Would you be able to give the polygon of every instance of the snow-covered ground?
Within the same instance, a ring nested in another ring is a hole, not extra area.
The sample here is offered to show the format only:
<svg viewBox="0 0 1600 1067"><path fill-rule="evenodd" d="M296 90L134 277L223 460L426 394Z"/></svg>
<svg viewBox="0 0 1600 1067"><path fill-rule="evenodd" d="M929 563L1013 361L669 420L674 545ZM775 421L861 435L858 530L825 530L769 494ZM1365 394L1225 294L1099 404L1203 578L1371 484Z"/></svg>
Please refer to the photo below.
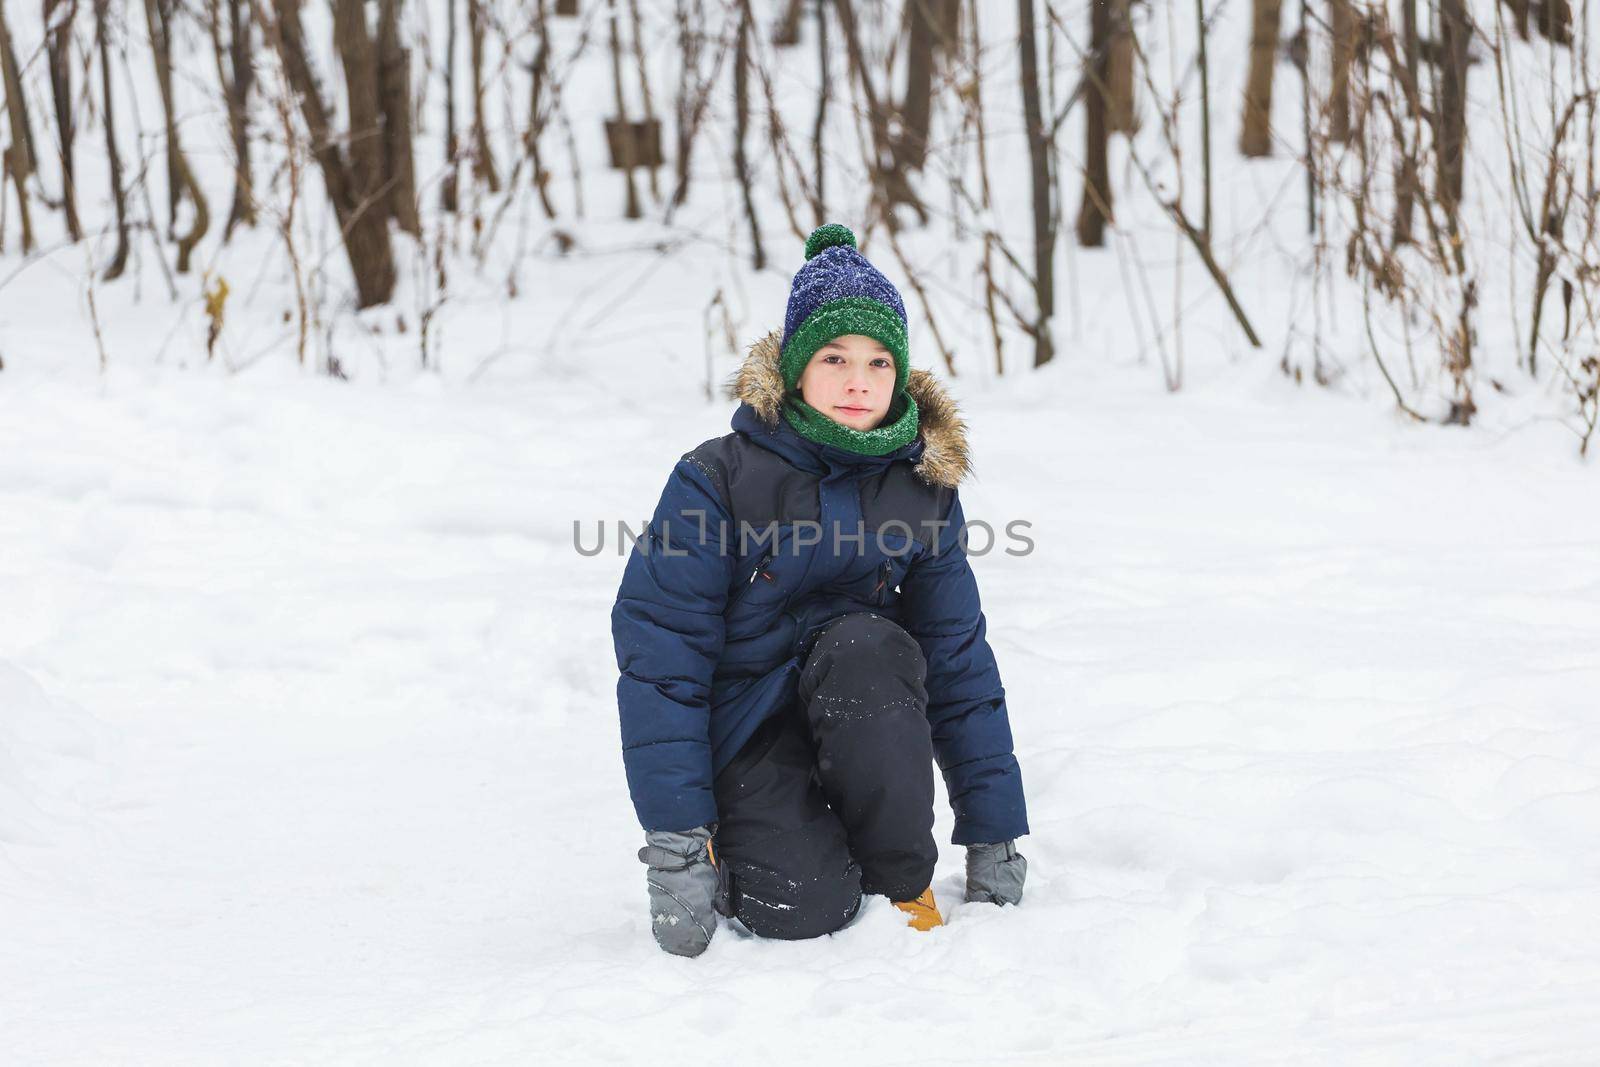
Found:
<svg viewBox="0 0 1600 1067"><path fill-rule="evenodd" d="M1233 150L1250 10L1239 3L1214 7L1218 251L1265 346L1252 351L1191 249L1118 161L1118 230L1104 251L1058 246L1058 363L1034 375L1019 331L1007 329L1007 376L992 376L974 230L951 234L942 147L924 177L936 224L902 235L956 355L979 478L963 492L970 519L1031 522L1035 552L975 559L1028 792L1030 881L1019 909L961 905L961 851L947 845L934 884L950 923L920 936L880 899L842 934L805 944L759 943L726 926L701 959L667 957L653 943L619 748L608 615L623 565L614 524L646 518L677 455L725 429L732 405L704 394L732 368L719 316L748 344L777 323L801 247L775 198L769 152L751 131L770 269L752 272L722 94L695 158L695 193L673 224L617 222L622 187L602 162L611 70L587 59L565 81L584 167L584 220L553 132L555 224L522 192L506 211L465 198L495 236L479 269L468 219L454 223L447 298L433 310L430 369L419 370L419 318L435 299L426 250L403 238L394 306L357 316L340 307L349 274L313 175L297 224L319 322L297 366L294 285L274 223L200 246L195 273L165 281L151 232L136 233L129 276L90 287L112 244L98 125L79 135L88 243L65 244L57 214L36 205L42 253L0 263L0 1065L42 1063L1060 1063L1595 1064L1600 1039L1600 492L1576 450L1564 381L1516 370L1529 253L1480 244L1479 421L1471 430L1402 424L1368 352L1381 344L1408 397L1435 419L1447 402L1428 343L1380 312L1369 337L1358 292L1329 274L1313 284L1292 137L1274 161L1241 162ZM997 226L1026 255L1029 215L1007 8L995 5L986 61ZM180 82L185 136L221 219L228 191L226 133L197 34ZM128 68L146 137L123 123L128 162L151 161L134 213L166 221L151 69L135 31ZM859 229L867 201L844 97L831 110L829 212ZM808 46L783 58L776 91L791 130L809 130L815 82ZM437 56L418 139L431 242L441 176ZM658 94L677 83L671 4L645 4ZM214 358L205 362L204 289L220 275L232 288ZM922 307L907 290L913 363L942 371ZM1161 22L1148 37L1160 65L1186 65L1193 48ZM1468 184L1496 214L1493 126ZM259 173L274 174L276 118L261 99ZM1075 116L1062 130L1071 218L1081 135ZM1311 371L1315 349L1335 387L1295 387L1277 365ZM36 19L18 32L45 115ZM573 522L609 529L603 555L575 551ZM1298 83L1279 82L1281 128L1298 131ZM1182 351L1184 389L1167 394L1159 365ZM903 285L886 240L865 234L867 252ZM524 67L493 80L525 108ZM495 133L503 154L521 135L509 118ZM443 36L439 2L413 11ZM334 353L352 382L317 373Z"/></svg>
<svg viewBox="0 0 1600 1067"><path fill-rule="evenodd" d="M1169 398L1145 372L1068 359L1058 371L966 391L980 478L964 495L972 518L1032 521L1036 552L976 559L1031 803L1030 881L1020 909L960 904L960 851L946 844L935 884L950 924L920 936L878 898L846 932L810 943L761 943L725 927L702 959L667 957L652 942L617 737L608 613L623 560L574 551L572 522L643 518L677 453L722 430L730 406L699 401L688 369L627 378L611 363L491 389L422 376L396 386L333 383L268 363L242 375L113 367L104 382L7 369L0 392L0 1023L6 1062L1062 1062L1591 1063L1600 1037L1600 655L1600 496L1554 428L1509 434L1415 429L1323 392L1298 390L1260 361Z"/></svg>

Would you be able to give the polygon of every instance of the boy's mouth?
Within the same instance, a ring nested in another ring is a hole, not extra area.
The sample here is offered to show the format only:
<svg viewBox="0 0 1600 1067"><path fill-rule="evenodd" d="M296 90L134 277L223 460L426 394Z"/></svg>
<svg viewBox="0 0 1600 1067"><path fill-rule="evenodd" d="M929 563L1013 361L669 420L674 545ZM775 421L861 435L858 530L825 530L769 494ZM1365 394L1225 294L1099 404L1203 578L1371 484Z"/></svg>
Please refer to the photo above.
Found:
<svg viewBox="0 0 1600 1067"><path fill-rule="evenodd" d="M845 405L837 405L836 409L849 414L866 414L870 412L870 408L857 406Z"/></svg>

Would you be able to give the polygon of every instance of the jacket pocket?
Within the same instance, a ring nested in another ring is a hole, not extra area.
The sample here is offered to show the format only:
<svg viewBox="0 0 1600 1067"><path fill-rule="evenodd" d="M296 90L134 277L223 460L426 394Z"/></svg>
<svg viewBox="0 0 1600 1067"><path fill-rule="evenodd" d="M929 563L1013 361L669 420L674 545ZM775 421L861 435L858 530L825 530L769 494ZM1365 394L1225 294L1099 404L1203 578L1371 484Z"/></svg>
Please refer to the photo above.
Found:
<svg viewBox="0 0 1600 1067"><path fill-rule="evenodd" d="M877 569L877 580L873 590L873 602L879 606L883 606L887 604L896 584L894 563L893 559L886 559Z"/></svg>
<svg viewBox="0 0 1600 1067"><path fill-rule="evenodd" d="M732 597L734 603L742 602L758 591L767 583L776 584L777 580L769 568L771 563L775 557L775 553L769 552L761 557L751 570L748 576L735 590Z"/></svg>

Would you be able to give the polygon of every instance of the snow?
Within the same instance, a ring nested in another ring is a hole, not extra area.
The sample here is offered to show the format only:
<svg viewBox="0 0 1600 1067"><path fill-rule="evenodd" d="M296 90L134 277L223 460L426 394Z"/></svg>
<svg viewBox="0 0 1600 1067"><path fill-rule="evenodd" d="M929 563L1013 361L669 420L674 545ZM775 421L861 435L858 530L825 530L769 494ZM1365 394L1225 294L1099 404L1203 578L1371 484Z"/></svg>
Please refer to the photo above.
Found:
<svg viewBox="0 0 1600 1067"><path fill-rule="evenodd" d="M401 283L391 309L350 314L347 271L312 181L301 208L300 253L323 314L298 365L292 277L273 223L200 248L195 274L164 282L149 233L137 234L128 278L90 288L84 272L111 251L107 234L63 246L57 216L34 202L43 253L0 260L0 1054L5 1063L429 1062L1099 1063L1592 1064L1600 1037L1600 494L1570 435L1570 402L1554 375L1534 383L1516 371L1514 257L1485 251L1477 425L1468 430L1402 423L1372 362L1355 290L1307 276L1300 174L1290 160L1238 162L1234 104L1217 108L1217 247L1267 347L1251 351L1195 257L1118 162L1118 231L1105 251L1060 246L1057 364L1029 374L1027 343L1007 329L1007 376L994 377L972 233L954 239L934 197L935 226L906 236L956 354L979 478L962 491L966 513L1003 533L999 549L974 560L1008 700L1032 818L1026 898L1017 909L961 904L962 851L945 843L934 886L949 925L921 935L878 898L840 935L796 944L754 941L726 924L701 959L667 957L654 944L619 748L608 615L622 568L616 523L640 527L678 454L726 430L731 404L705 394L734 367L720 316L745 345L777 325L801 247L765 186L767 271L752 272L723 115L697 150L695 192L672 226L616 221L621 185L600 164L610 68L590 61L569 82L590 217L574 221L564 144L551 133L552 193L577 244L562 256L530 197L516 200L479 265L467 221L447 237L450 293L435 305L426 249L398 242ZM988 26L995 225L1025 250L1029 216L1006 26ZM204 82L180 79L186 140L204 174L216 228L226 201L226 132ZM829 184L845 222L864 211L845 100L835 99ZM1237 101L1248 6L1219 17L1212 93ZM1437 416L1447 387L1407 373L1402 328L1380 315L1374 331L1411 398ZM208 361L202 271L230 279L226 325ZM439 176L436 81L418 135L428 204ZM791 57L775 91L809 130L810 73ZM105 189L98 127L80 134L79 189ZM912 363L944 372L918 302L910 301ZM675 83L671 36L650 35L658 99ZM1278 361L1308 370L1314 345L1335 387L1294 386ZM146 63L129 66L148 133L158 112ZM609 531L599 556L574 549L574 522ZM1276 106L1297 130L1298 90L1284 66ZM1035 552L1004 554L1010 521L1029 521ZM1182 345L1183 390L1167 394L1160 364ZM1153 24L1150 45L1187 56L1186 38ZM419 321L432 306L431 367L420 369ZM103 226L110 205L85 192L82 211ZM758 178L771 184L767 149L751 133ZM901 278L882 238L863 250ZM19 52L36 56L39 26L22 25ZM265 115L259 173L277 160ZM333 353L352 381L316 373ZM165 203L158 165L147 202Z"/></svg>
<svg viewBox="0 0 1600 1067"><path fill-rule="evenodd" d="M1143 375L1082 369L967 392L980 478L964 495L973 518L1032 521L1036 552L976 558L1030 799L1029 885L1020 909L960 904L961 850L945 844L934 886L949 925L921 936L876 897L853 927L815 943L761 943L726 925L700 960L669 958L654 946L617 742L608 615L622 559L574 550L571 521L631 519L650 505L675 453L714 433L729 409L695 400L696 384L634 396L623 423L601 389L575 389L557 404L538 386L359 386L271 373L111 372L102 384L28 376L0 393L0 696L0 990L10 1060L28 1062L687 1060L750 1049L774 1063L848 1056L888 1062L1271 1062L1290 1049L1315 1062L1584 1062L1600 1032L1591 1008L1600 986L1600 722L1595 719L1599 507L1586 468L1550 453L1555 431L1505 437L1418 431L1254 367L1215 387L1164 398Z"/></svg>

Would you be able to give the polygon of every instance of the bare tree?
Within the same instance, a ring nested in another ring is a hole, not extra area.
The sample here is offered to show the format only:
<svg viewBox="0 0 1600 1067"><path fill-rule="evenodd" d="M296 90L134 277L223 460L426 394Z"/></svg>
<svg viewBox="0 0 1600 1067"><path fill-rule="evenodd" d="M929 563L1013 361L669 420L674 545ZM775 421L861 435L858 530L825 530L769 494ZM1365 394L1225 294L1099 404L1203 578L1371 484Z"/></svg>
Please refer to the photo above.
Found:
<svg viewBox="0 0 1600 1067"><path fill-rule="evenodd" d="M853 80L861 91L871 139L871 155L866 161L875 193L874 200L886 223L891 226L899 225L894 210L897 205L910 205L922 225L927 223L927 210L913 189L904 170L897 162L894 142L888 121L888 110L880 100L857 26L852 0L834 0Z"/></svg>
<svg viewBox="0 0 1600 1067"><path fill-rule="evenodd" d="M458 209L459 167L459 148L455 108L456 43L458 19L456 13L456 0L446 0L446 34L444 74L445 90L444 102L445 116L444 132L446 172L440 185L440 201L444 211L455 213Z"/></svg>
<svg viewBox="0 0 1600 1067"><path fill-rule="evenodd" d="M31 252L34 244L26 180L33 174L35 155L30 123L17 60L6 16L4 0L0 0L0 73L3 77L6 109L10 130L10 142L0 159L4 172L0 177L0 195L3 195L4 178L8 176L13 185L19 209L23 253Z"/></svg>
<svg viewBox="0 0 1600 1067"><path fill-rule="evenodd" d="M169 230L175 233L177 208L185 193L193 206L194 218L188 233L176 237L177 249L176 272L187 273L193 251L209 228L209 207L204 192L190 167L179 137L173 88L172 33L176 10L176 0L143 0L164 114L168 179Z"/></svg>
<svg viewBox="0 0 1600 1067"><path fill-rule="evenodd" d="M536 0L534 28L538 41L534 57L530 65L531 76L528 126L524 136L524 146L532 165L532 180L546 217L553 220L557 214L549 195L549 172L543 163L541 142L543 133L548 121L548 106L546 102L546 85L550 72L550 41L546 0Z"/></svg>
<svg viewBox="0 0 1600 1067"><path fill-rule="evenodd" d="M739 17L734 65L735 127L734 141L735 167L740 183L753 246L752 261L753 268L758 271L765 267L765 256L759 223L756 213L745 143L749 119L749 101L748 82L753 18L749 0L739 0Z"/></svg>
<svg viewBox="0 0 1600 1067"><path fill-rule="evenodd" d="M82 234L77 209L74 155L75 135L74 111L75 101L72 89L70 53L77 7L76 0L43 0L43 14L45 29L45 44L53 102L57 120L58 148L62 166L62 203L68 233L73 241L81 240Z"/></svg>
<svg viewBox="0 0 1600 1067"><path fill-rule="evenodd" d="M248 17L242 17L243 0L227 0L229 40L224 45L218 0L209 0L208 23L219 80L227 106L229 128L234 150L234 194L224 232L225 242L238 224L255 225L256 215L252 185L248 104L254 76L253 61L252 23Z"/></svg>
<svg viewBox="0 0 1600 1067"><path fill-rule="evenodd" d="M1355 146L1353 180L1350 166L1326 168L1327 186L1337 201L1348 206L1353 223L1346 249L1346 273L1361 283L1370 352L1404 413L1417 420L1425 417L1405 397L1401 384L1389 369L1370 321L1373 295L1394 306L1404 326L1420 322L1432 336L1449 389L1448 409L1437 421L1465 425L1473 419L1478 285L1468 262L1469 242L1461 227L1461 216L1446 179L1451 141L1442 118L1430 128L1412 118L1426 113L1416 95L1409 60L1401 58L1401 49L1383 11L1374 10L1370 34L1375 59L1357 66L1359 81L1352 81L1352 140ZM1395 154L1414 156L1419 167L1430 166L1441 178L1431 196L1425 188L1393 185L1396 199L1407 197L1422 226L1419 238L1410 244L1388 240L1380 230L1382 176ZM1411 367L1411 389L1421 385L1415 363ZM1440 78L1440 109L1448 98ZM1397 143L1393 153L1387 150L1384 137ZM1407 330L1407 359L1412 359Z"/></svg>
<svg viewBox="0 0 1600 1067"><path fill-rule="evenodd" d="M827 222L825 178L826 174L824 144L826 119L831 93L829 61L827 6L824 0L817 0L815 8L818 43L818 58L820 74L816 109L812 135L812 147L814 172L815 222L819 227Z"/></svg>
<svg viewBox="0 0 1600 1067"><path fill-rule="evenodd" d="M474 176L485 185L492 194L500 191L500 181L488 137L484 106L485 94L484 71L484 48L488 19L483 0L468 0L470 59L473 84L473 115L472 132Z"/></svg>
<svg viewBox="0 0 1600 1067"><path fill-rule="evenodd" d="M675 15L679 41L680 73L674 107L675 137L675 185L667 210L667 219L686 202L689 193L693 148L702 125L716 85L727 48L726 37L719 31L713 39L703 0L677 0ZM714 41L714 50L707 46Z"/></svg>
<svg viewBox="0 0 1600 1067"><path fill-rule="evenodd" d="M422 232L417 200L411 110L410 51L401 45L398 27L403 0L380 0L376 47L378 103L382 122L383 173L388 191L388 210L400 229L420 240Z"/></svg>
<svg viewBox="0 0 1600 1067"><path fill-rule="evenodd" d="M643 28L638 0L628 0L632 46L638 77L642 107L646 124L656 130L657 125L643 44ZM656 161L652 158L647 166L647 175L653 201L660 201Z"/></svg>
<svg viewBox="0 0 1600 1067"><path fill-rule="evenodd" d="M798 212L796 198L791 189L791 175L814 215L821 212L820 203L805 172L806 168L788 135L777 98L778 92L767 64L753 56L752 67L759 77L766 105L766 131L773 164L772 173L777 192L792 233L801 243L813 227L802 222ZM760 41L752 28L750 46L753 53L760 49Z"/></svg>
<svg viewBox="0 0 1600 1067"><path fill-rule="evenodd" d="M800 26L805 0L784 0L783 14L774 27L772 41L776 47L790 47L798 44L800 39Z"/></svg>
<svg viewBox="0 0 1600 1067"><path fill-rule="evenodd" d="M1515 30L1520 39L1526 41L1530 39L1530 26L1537 29L1541 36L1556 44L1570 44L1572 40L1572 9L1567 0L1530 0L1501 0L1502 4L1513 12ZM1532 23L1529 16L1534 16L1537 21Z"/></svg>
<svg viewBox="0 0 1600 1067"><path fill-rule="evenodd" d="M1244 99L1243 122L1239 149L1245 157L1263 157L1272 155L1271 113L1274 77L1277 56L1281 0L1252 0L1252 25L1248 79Z"/></svg>
<svg viewBox="0 0 1600 1067"><path fill-rule="evenodd" d="M1333 141L1343 144L1350 140L1351 115L1350 102L1350 85L1351 69L1356 56L1359 21L1352 0L1329 0L1331 32L1331 69L1329 136Z"/></svg>
<svg viewBox="0 0 1600 1067"><path fill-rule="evenodd" d="M320 168L339 226L356 285L358 306L364 308L389 302L397 279L388 226L387 198L382 188L383 172L382 137L378 129L376 50L368 31L361 0L335 0L334 41L346 76L351 131L345 139L336 132L318 80L309 61L299 14L299 0L273 0L276 16L268 31L310 135L311 151ZM341 139L349 141L349 156L341 149ZM258 6L258 19L268 22Z"/></svg>
<svg viewBox="0 0 1600 1067"><path fill-rule="evenodd" d="M1132 0L1113 0L1111 14L1112 18L1107 77L1106 81L1107 127L1110 132L1131 134L1137 131L1136 82L1134 74L1135 61L1133 43Z"/></svg>
<svg viewBox="0 0 1600 1067"><path fill-rule="evenodd" d="M95 33L102 78L102 104L110 181L117 227L117 245L111 261L107 266L102 277L107 281L114 280L124 272L129 252L129 240L126 203L121 160L116 133L114 98L109 49L107 19L110 0L94 0Z"/></svg>
<svg viewBox="0 0 1600 1067"><path fill-rule="evenodd" d="M926 158L931 120L934 50L936 34L934 0L908 0L906 13L909 24L905 94L899 110L900 133L895 143L896 167L920 170Z"/></svg>
<svg viewBox="0 0 1600 1067"><path fill-rule="evenodd" d="M1038 314L1031 327L1035 345L1034 366L1047 364L1054 356L1051 328L1054 306L1053 264L1056 232L1051 196L1052 189L1050 144L1042 113L1036 40L1035 12L1032 0L1018 0L1020 32L1021 87L1030 163L1034 256L1033 286ZM1098 9L1109 0L1092 0Z"/></svg>
<svg viewBox="0 0 1600 1067"><path fill-rule="evenodd" d="M620 164L625 180L625 195L624 214L627 219L641 218L642 212L634 176L636 143L628 116L622 76L622 57L617 0L607 0L609 41L616 112L614 129Z"/></svg>
<svg viewBox="0 0 1600 1067"><path fill-rule="evenodd" d="M1315 144L1315 133L1311 102L1311 88L1312 76L1310 58L1311 32L1309 10L1310 0L1299 0L1298 13L1299 26L1291 47L1291 56L1300 76L1302 133L1304 142L1303 167L1306 185L1307 234L1317 233L1317 209L1319 193L1318 154ZM1314 242L1314 251L1319 258L1324 242Z"/></svg>
<svg viewBox="0 0 1600 1067"><path fill-rule="evenodd" d="M1439 0L1441 44L1439 62L1437 133L1439 165L1436 194L1453 231L1456 225L1463 189L1466 136L1466 121L1468 50L1473 28L1464 0Z"/></svg>
<svg viewBox="0 0 1600 1067"><path fill-rule="evenodd" d="M1212 166L1211 105L1209 59L1208 53L1209 25L1205 12L1204 0L1196 0L1198 51L1197 57L1200 77L1203 218L1201 231L1208 245L1212 237Z"/></svg>
<svg viewBox="0 0 1600 1067"><path fill-rule="evenodd" d="M1412 240L1413 209L1414 199L1422 191L1415 140L1397 134L1395 147L1398 158L1396 169L1396 198L1392 240L1396 245L1408 243ZM1404 63L1394 63L1396 76L1408 114L1420 121L1422 117L1419 84L1419 37L1416 24L1416 0L1401 0ZM1384 19L1376 36L1393 50L1393 38Z"/></svg>
<svg viewBox="0 0 1600 1067"><path fill-rule="evenodd" d="M1076 225L1077 241L1085 247L1101 247L1104 243L1104 230L1113 210L1108 161L1108 97L1112 36L1112 9L1114 0L1092 0L1089 6L1090 22L1090 38L1088 84L1085 93L1086 123L1085 165L1085 186Z"/></svg>
<svg viewBox="0 0 1600 1067"><path fill-rule="evenodd" d="M378 71L376 47L368 31L364 0L336 0L334 8L334 45L345 75L348 122L349 171L356 210L387 223L386 198L381 188L385 179L384 148L378 99Z"/></svg>

